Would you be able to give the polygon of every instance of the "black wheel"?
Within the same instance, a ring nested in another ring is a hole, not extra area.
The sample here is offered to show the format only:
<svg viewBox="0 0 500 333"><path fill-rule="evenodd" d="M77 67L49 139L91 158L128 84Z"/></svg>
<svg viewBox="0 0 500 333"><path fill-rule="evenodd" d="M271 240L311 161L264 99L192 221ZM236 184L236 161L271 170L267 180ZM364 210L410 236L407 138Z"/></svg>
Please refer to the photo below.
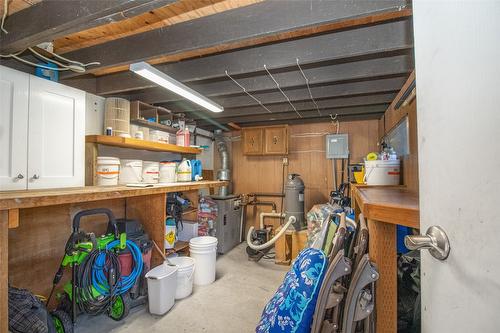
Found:
<svg viewBox="0 0 500 333"><path fill-rule="evenodd" d="M130 297L128 293L125 294L117 296L114 302L111 306L108 311L108 314L110 318L116 321L120 321L128 315L131 307L131 301Z"/></svg>
<svg viewBox="0 0 500 333"><path fill-rule="evenodd" d="M56 310L51 312L51 316L54 324L55 332L58 333L73 333L73 324L70 316L67 312L60 310Z"/></svg>

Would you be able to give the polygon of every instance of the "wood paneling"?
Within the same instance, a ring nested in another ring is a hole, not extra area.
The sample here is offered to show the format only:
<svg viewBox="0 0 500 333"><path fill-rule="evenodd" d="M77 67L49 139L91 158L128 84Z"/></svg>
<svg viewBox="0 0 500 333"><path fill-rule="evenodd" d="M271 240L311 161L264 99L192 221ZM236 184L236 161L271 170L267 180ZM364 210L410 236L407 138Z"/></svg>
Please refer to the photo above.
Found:
<svg viewBox="0 0 500 333"><path fill-rule="evenodd" d="M181 0L173 4L153 10L143 14L117 22L112 22L108 24L69 35L54 41L55 50L60 53L64 53L82 48L100 44L113 40L156 29L191 20L256 3L263 0Z"/></svg>
<svg viewBox="0 0 500 333"><path fill-rule="evenodd" d="M410 153L406 156L402 156L401 163L403 178L403 183L410 190L419 193L418 164L418 148L417 125L417 109L415 95L414 93L410 94L405 102L398 109L394 108L408 88L415 79L415 72L413 71L399 93L386 111L383 117L383 125L384 129L382 132L379 124L379 131L384 135L390 132L404 117L408 117L409 128L408 129L409 147Z"/></svg>
<svg viewBox="0 0 500 333"><path fill-rule="evenodd" d="M289 173L299 173L305 184L305 208L306 212L315 204L327 202L329 197L329 193L333 190L332 161L325 158L325 133L335 133L336 127L330 122L294 125L289 126L289 143L288 166L285 166L285 176ZM231 150L234 193L240 194L254 192L282 192L282 156L244 156L242 139L237 139L241 132L233 132L233 141ZM351 156L351 162L361 162L363 158L368 152L377 151L378 125L378 120L368 120L364 121L341 122L339 133L348 133ZM258 214L262 211L269 211L270 207L247 207L247 228L252 225L258 228ZM279 211L281 208L281 198L265 198L275 201ZM277 225L279 221L275 219L268 221Z"/></svg>

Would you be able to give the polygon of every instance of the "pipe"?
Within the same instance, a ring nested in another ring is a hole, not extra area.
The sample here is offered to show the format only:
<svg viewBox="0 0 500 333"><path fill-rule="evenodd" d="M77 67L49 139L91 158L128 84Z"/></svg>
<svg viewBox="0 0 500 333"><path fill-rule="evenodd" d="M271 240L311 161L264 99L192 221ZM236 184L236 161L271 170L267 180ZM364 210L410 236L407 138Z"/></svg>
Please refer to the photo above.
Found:
<svg viewBox="0 0 500 333"><path fill-rule="evenodd" d="M262 212L260 215L260 229L264 229L264 218L267 217L275 217L284 218L285 216L285 214L275 212L271 212L267 213L266 212Z"/></svg>
<svg viewBox="0 0 500 333"><path fill-rule="evenodd" d="M226 143L223 136L221 135L222 131L217 131L216 134L215 139L217 142L217 148L219 152L221 160L221 169L218 170L217 177L218 180L226 181L230 181L229 156L227 148ZM229 196L229 190L228 186L220 186L219 189L219 196L224 197Z"/></svg>
<svg viewBox="0 0 500 333"><path fill-rule="evenodd" d="M283 193L271 193L259 192L255 192L253 193L249 193L248 196L251 197L283 197L286 195Z"/></svg>
<svg viewBox="0 0 500 333"><path fill-rule="evenodd" d="M247 236L247 245L252 249L256 251L260 251L265 249L273 245L287 230L290 225L296 222L296 220L295 216L290 216L288 221L276 235L269 241L264 244L258 245L254 245L251 241L252 234L254 230L254 229L253 225L249 230Z"/></svg>
<svg viewBox="0 0 500 333"><path fill-rule="evenodd" d="M262 206L270 206L272 207L272 211L275 212L277 209L276 203L271 201L252 201L248 203L249 205Z"/></svg>

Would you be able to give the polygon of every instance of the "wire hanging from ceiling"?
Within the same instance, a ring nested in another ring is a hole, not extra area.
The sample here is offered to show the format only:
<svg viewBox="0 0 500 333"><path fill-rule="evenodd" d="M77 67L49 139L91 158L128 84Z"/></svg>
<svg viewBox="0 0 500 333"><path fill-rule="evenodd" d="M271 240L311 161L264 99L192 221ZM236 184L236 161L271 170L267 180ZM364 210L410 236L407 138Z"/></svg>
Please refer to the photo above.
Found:
<svg viewBox="0 0 500 333"><path fill-rule="evenodd" d="M263 103L247 91L245 87L244 87L239 83L229 74L227 70L225 70L225 73L228 78L229 78L239 87L250 97L254 100L261 106L270 113L272 113L272 111L266 107Z"/></svg>
<svg viewBox="0 0 500 333"><path fill-rule="evenodd" d="M318 112L319 116L322 116L318 105L313 97L310 87L309 83L309 79L307 78L300 65L299 60L300 59L296 58L296 62L299 69L306 83L309 94L310 97Z"/></svg>
<svg viewBox="0 0 500 333"><path fill-rule="evenodd" d="M266 65L264 63L264 68L276 85L278 89L281 93L286 99L292 108L296 113L299 117L299 118L303 118L301 114L300 114L292 103L288 96L287 96L281 88L279 84L275 79L268 69Z"/></svg>
<svg viewBox="0 0 500 333"><path fill-rule="evenodd" d="M10 0L4 0L3 5L3 12L1 20L0 29L4 34L8 34L8 32L4 27L5 20L8 14L8 1Z"/></svg>

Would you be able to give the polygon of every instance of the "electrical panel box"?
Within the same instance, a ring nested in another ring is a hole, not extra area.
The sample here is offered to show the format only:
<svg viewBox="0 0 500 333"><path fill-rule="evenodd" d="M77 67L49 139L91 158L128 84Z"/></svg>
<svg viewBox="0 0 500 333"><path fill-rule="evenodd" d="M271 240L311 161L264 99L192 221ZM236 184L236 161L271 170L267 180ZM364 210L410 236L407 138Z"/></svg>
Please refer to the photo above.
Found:
<svg viewBox="0 0 500 333"><path fill-rule="evenodd" d="M348 142L348 134L330 134L326 136L326 158L329 159L337 159L335 158L341 159L348 158L349 153Z"/></svg>

